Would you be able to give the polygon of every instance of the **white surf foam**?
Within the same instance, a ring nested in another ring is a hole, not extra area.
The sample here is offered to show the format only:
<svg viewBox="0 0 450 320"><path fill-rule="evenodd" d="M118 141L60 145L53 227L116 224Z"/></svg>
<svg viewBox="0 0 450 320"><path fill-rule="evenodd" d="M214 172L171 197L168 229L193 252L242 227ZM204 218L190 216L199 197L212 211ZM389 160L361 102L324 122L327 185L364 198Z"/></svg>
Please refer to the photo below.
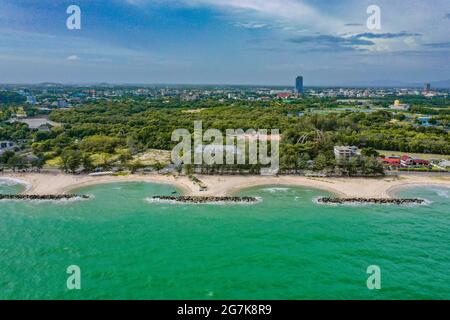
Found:
<svg viewBox="0 0 450 320"><path fill-rule="evenodd" d="M269 192L271 193L282 192L286 192L290 190L291 190L291 188L281 187L274 187L270 188L265 188L261 190Z"/></svg>
<svg viewBox="0 0 450 320"><path fill-rule="evenodd" d="M12 186L15 185L21 185L25 186L25 191L27 191L31 189L32 185L28 182L20 179L7 177L0 177L0 185Z"/></svg>

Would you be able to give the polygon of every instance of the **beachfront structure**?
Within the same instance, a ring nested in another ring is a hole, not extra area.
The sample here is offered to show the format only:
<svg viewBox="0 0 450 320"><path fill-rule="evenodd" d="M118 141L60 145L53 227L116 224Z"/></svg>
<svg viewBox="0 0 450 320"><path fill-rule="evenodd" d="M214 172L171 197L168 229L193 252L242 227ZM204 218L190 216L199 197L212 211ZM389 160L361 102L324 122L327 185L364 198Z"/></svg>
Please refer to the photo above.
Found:
<svg viewBox="0 0 450 320"><path fill-rule="evenodd" d="M394 156L382 157L378 159L383 163L383 164L392 168L411 168L426 167L430 167L431 162L428 160L426 160L418 158L414 158L409 156L405 154L406 155L398 156Z"/></svg>
<svg viewBox="0 0 450 320"><path fill-rule="evenodd" d="M402 103L398 100L395 100L394 104L389 106L389 107L391 110L402 111L406 111L410 109L410 105L408 104L400 104Z"/></svg>
<svg viewBox="0 0 450 320"><path fill-rule="evenodd" d="M391 156L387 157L381 158L381 160L383 164L391 167L395 167L397 168L401 166L401 157L399 156Z"/></svg>
<svg viewBox="0 0 450 320"><path fill-rule="evenodd" d="M408 168L409 167L414 167L421 166L419 167L428 166L426 167L430 166L430 162L427 160L417 158L413 158L407 155L403 155L400 159L401 163L401 166L404 167Z"/></svg>
<svg viewBox="0 0 450 320"><path fill-rule="evenodd" d="M0 141L0 154L1 154L6 151L11 150L14 148L14 143L10 141Z"/></svg>
<svg viewBox="0 0 450 320"><path fill-rule="evenodd" d="M336 160L340 161L345 160L349 161L351 159L360 155L360 151L359 153L357 146L335 146L334 149L334 153Z"/></svg>

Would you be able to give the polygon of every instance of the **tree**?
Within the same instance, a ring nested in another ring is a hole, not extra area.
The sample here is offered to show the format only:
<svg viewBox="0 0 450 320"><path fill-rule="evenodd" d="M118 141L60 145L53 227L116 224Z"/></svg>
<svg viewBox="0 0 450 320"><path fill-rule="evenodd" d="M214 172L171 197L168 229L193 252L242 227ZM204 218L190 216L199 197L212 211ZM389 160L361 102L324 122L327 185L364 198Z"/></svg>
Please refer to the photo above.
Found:
<svg viewBox="0 0 450 320"><path fill-rule="evenodd" d="M314 163L314 170L316 171L320 171L324 170L327 166L327 159L325 155L321 153L315 158Z"/></svg>
<svg viewBox="0 0 450 320"><path fill-rule="evenodd" d="M163 169L165 166L164 164L160 162L156 162L154 165L153 163L153 167L156 168L154 169L158 171Z"/></svg>
<svg viewBox="0 0 450 320"><path fill-rule="evenodd" d="M127 163L127 166L131 173L135 173L138 169L142 168L143 166L142 162L139 160L135 160L137 161L132 161Z"/></svg>
<svg viewBox="0 0 450 320"><path fill-rule="evenodd" d="M364 148L361 150L361 154L364 156L369 157L378 157L379 155L379 154L374 148L370 147L366 148Z"/></svg>
<svg viewBox="0 0 450 320"><path fill-rule="evenodd" d="M81 155L80 151L76 150L64 150L62 154L61 155L61 164L60 168L66 172L70 172L75 173L78 168L80 167L81 163Z"/></svg>
<svg viewBox="0 0 450 320"><path fill-rule="evenodd" d="M185 164L183 165L186 176L187 174L188 176L193 174L194 173L194 169L192 165L193 164Z"/></svg>
<svg viewBox="0 0 450 320"><path fill-rule="evenodd" d="M94 168L93 162L92 162L90 154L86 153L85 152L82 156L81 162L83 167L84 172L91 172Z"/></svg>
<svg viewBox="0 0 450 320"><path fill-rule="evenodd" d="M8 159L7 165L14 171L17 169L21 169L25 168L26 164L24 160L21 156L15 155Z"/></svg>
<svg viewBox="0 0 450 320"><path fill-rule="evenodd" d="M32 169L33 167L37 169L39 172L42 169L45 162L45 161L42 157L38 157L34 159L31 161L31 165Z"/></svg>
<svg viewBox="0 0 450 320"><path fill-rule="evenodd" d="M384 169L382 164L374 157L364 157L363 160L363 173L367 175L383 175L384 173Z"/></svg>
<svg viewBox="0 0 450 320"><path fill-rule="evenodd" d="M7 164L10 158L11 158L16 154L12 151L9 150L5 151L0 155L0 163L5 164Z"/></svg>

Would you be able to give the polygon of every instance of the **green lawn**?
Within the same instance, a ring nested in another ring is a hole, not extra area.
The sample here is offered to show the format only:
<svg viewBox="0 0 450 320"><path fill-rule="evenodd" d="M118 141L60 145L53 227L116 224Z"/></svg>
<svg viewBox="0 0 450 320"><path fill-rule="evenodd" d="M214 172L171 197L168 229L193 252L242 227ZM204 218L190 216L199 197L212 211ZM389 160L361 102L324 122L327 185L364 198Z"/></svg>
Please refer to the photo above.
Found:
<svg viewBox="0 0 450 320"><path fill-rule="evenodd" d="M415 158L428 159L443 159L450 160L450 155L432 154L414 153L404 152L394 151L380 150L376 150L381 154L379 155L392 156L400 156L406 154L410 156Z"/></svg>

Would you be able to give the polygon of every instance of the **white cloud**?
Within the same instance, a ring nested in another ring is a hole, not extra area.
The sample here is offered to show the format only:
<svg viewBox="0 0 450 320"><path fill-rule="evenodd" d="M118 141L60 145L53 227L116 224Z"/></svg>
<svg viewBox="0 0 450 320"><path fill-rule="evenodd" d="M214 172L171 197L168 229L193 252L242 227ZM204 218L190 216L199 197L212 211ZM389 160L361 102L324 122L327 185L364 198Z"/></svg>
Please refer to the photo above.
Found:
<svg viewBox="0 0 450 320"><path fill-rule="evenodd" d="M71 55L67 57L66 60L69 61L77 61L81 59L76 55Z"/></svg>

